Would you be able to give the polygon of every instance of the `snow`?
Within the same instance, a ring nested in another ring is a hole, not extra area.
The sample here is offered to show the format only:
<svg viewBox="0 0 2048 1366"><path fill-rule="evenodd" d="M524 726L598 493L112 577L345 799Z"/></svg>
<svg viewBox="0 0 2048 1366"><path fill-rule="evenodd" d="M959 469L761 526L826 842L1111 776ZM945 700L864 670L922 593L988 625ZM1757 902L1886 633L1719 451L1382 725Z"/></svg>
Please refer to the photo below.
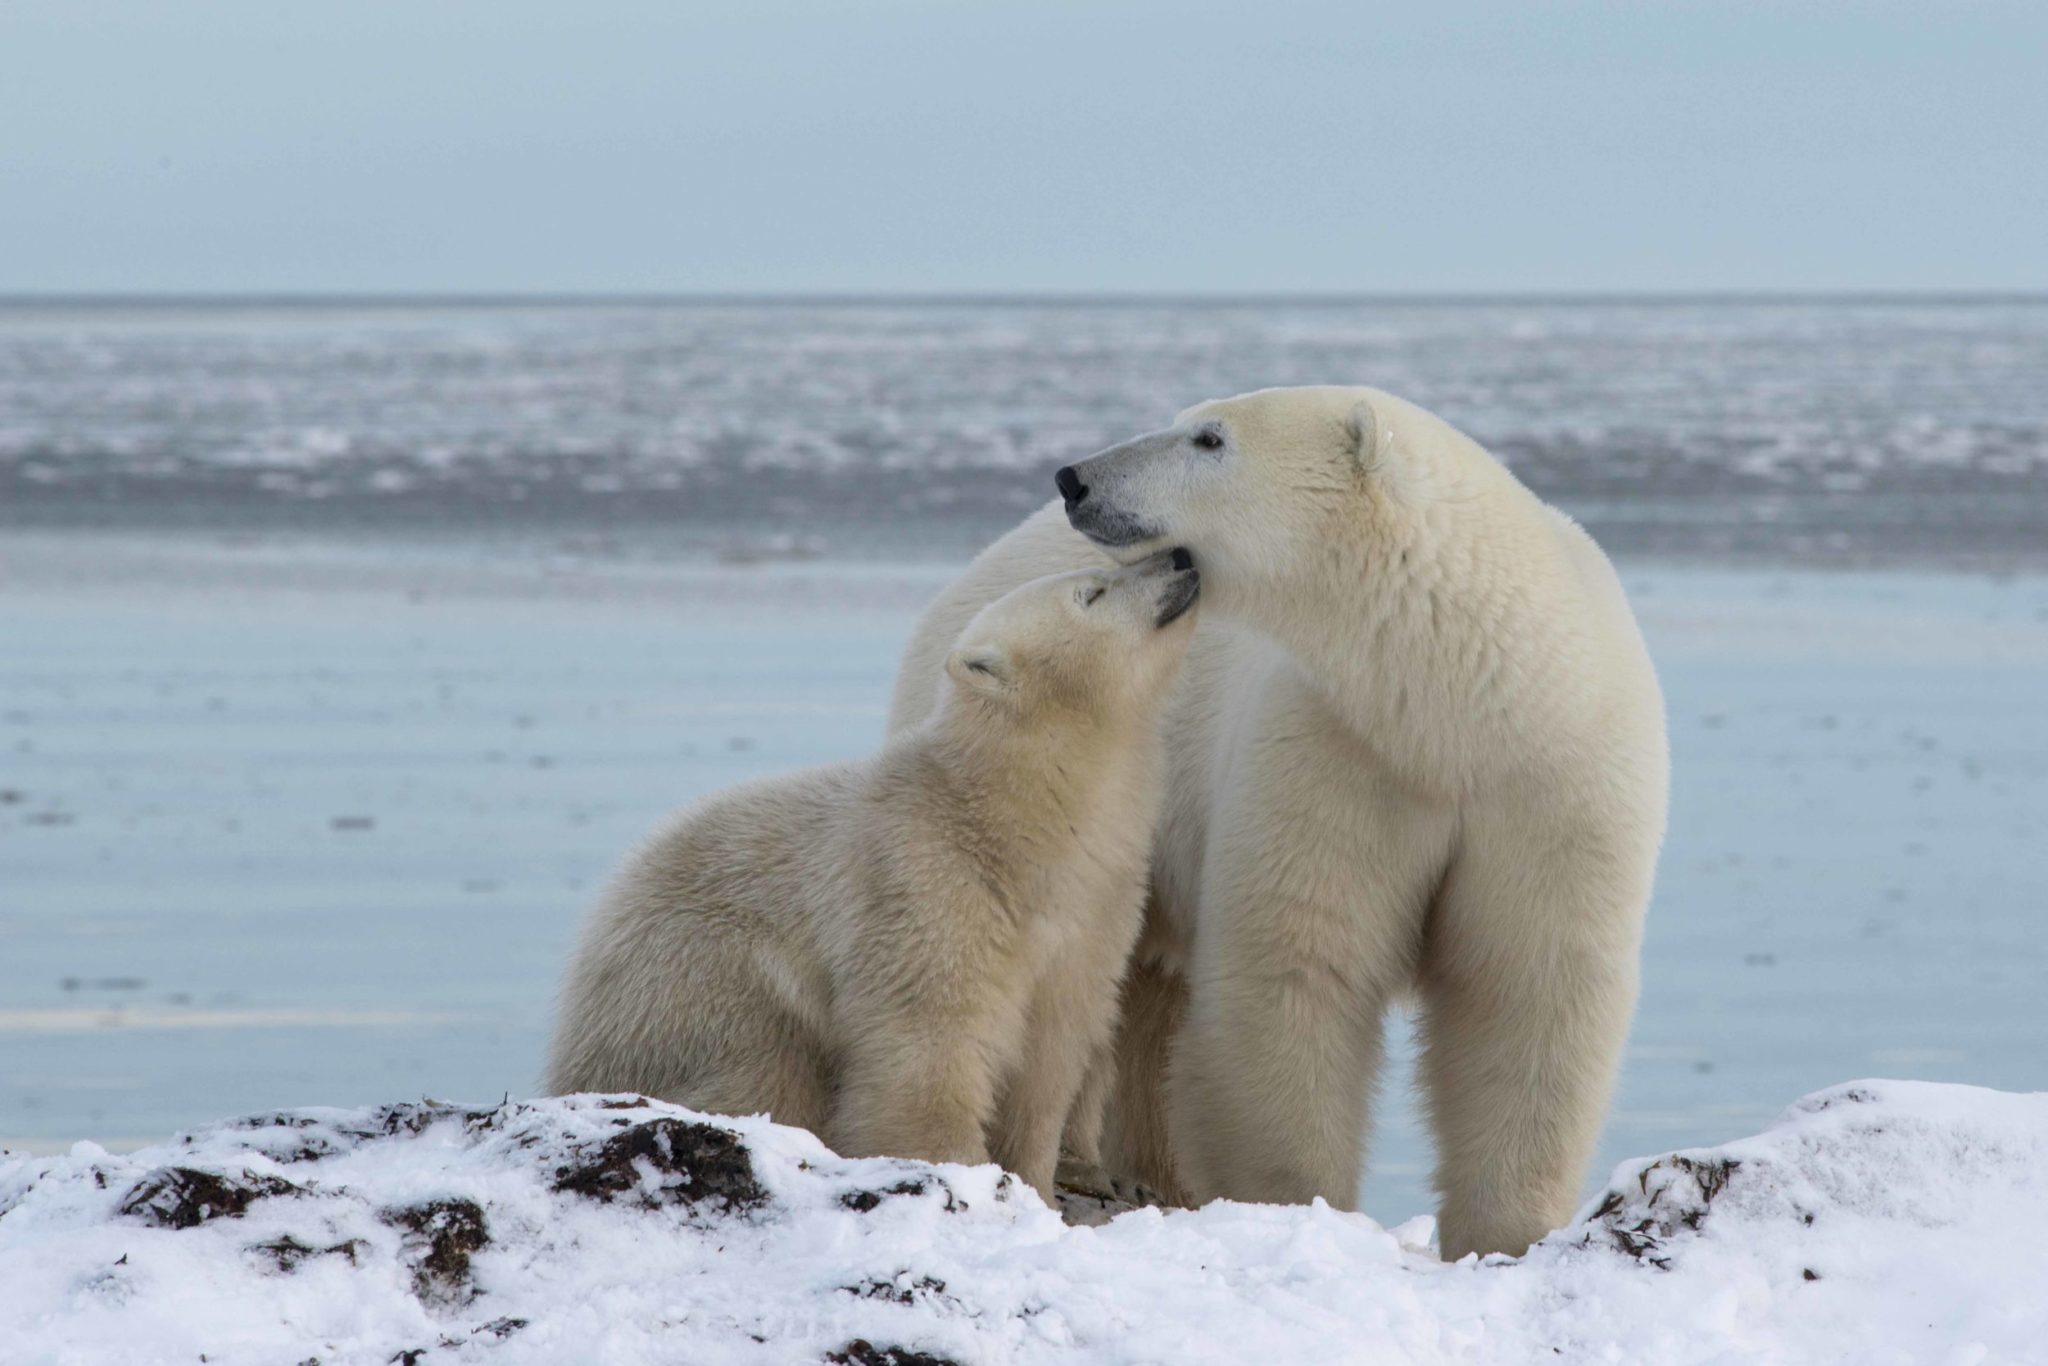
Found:
<svg viewBox="0 0 2048 1366"><path fill-rule="evenodd" d="M1623 1164L1574 1222L1520 1258L1438 1263L1423 1219L1390 1232L1358 1213L1220 1203L1195 1211L1134 1210L1099 1228L1072 1227L996 1168L841 1159L802 1131L626 1098L285 1111L226 1123L122 1157L82 1143L63 1157L0 1156L0 1361L22 1363L101 1362L799 1362L1822 1361L1984 1363L2048 1360L2048 1097L1916 1082L1865 1081L1807 1096L1757 1138Z"/></svg>

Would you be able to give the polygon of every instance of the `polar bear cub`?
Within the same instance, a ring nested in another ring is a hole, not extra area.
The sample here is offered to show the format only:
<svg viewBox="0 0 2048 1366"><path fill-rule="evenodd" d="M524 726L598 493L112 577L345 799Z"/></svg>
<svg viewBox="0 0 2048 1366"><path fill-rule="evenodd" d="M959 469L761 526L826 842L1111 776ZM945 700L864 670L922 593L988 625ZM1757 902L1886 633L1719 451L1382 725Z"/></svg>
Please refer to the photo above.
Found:
<svg viewBox="0 0 2048 1366"><path fill-rule="evenodd" d="M840 1153L1004 1164L1049 1198L1062 1133L1092 1060L1107 1053L1115 1025L1119 984L1140 924L1161 773L1156 717L1192 636L1199 577L1186 552L1174 549L1123 569L1096 569L1030 581L979 611L955 640L934 713L870 759L765 780L717 795L685 814L631 860L587 923L565 987L546 1082L549 1091L638 1091L716 1113L757 1113L812 1130ZM1085 1113L1077 1125L1077 1148L1093 1147Z"/></svg>

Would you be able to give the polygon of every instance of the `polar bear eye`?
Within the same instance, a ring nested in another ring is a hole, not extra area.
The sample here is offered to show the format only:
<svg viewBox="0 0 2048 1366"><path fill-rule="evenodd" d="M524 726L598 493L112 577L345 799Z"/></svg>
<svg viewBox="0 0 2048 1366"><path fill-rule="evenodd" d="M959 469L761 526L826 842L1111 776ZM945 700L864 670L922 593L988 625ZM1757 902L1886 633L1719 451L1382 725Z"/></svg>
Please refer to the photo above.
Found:
<svg viewBox="0 0 2048 1366"><path fill-rule="evenodd" d="M1078 596L1078 600L1081 606L1085 607L1090 606L1104 595L1106 588L1098 585L1091 588L1085 588Z"/></svg>
<svg viewBox="0 0 2048 1366"><path fill-rule="evenodd" d="M1191 439L1193 445L1200 449L1207 450L1221 449L1225 442L1221 430L1212 426L1205 426L1194 433Z"/></svg>

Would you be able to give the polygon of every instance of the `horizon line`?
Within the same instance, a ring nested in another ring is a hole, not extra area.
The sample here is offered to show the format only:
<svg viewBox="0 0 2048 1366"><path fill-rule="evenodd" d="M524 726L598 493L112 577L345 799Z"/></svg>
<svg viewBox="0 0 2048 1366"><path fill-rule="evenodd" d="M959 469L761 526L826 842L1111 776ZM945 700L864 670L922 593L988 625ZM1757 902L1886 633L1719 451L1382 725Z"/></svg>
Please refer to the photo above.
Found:
<svg viewBox="0 0 2048 1366"><path fill-rule="evenodd" d="M731 306L854 307L863 306L1212 307L1389 305L1406 306L1569 305L1737 305L1864 304L1879 305L2048 304L2048 289L1854 289L1826 290L1712 289L1692 290L1294 291L663 291L145 290L0 291L0 307L406 307Z"/></svg>

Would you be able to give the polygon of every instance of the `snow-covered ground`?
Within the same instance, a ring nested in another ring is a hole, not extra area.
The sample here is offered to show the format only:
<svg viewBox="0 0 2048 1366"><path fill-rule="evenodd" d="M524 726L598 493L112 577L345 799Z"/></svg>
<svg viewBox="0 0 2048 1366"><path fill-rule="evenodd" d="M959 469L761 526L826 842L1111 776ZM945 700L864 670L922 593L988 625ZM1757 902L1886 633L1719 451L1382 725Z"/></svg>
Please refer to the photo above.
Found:
<svg viewBox="0 0 2048 1366"><path fill-rule="evenodd" d="M1623 1164L1575 1221L1517 1260L1437 1262L1425 1219L1395 1230L1326 1208L1215 1205L1195 1211L1134 1210L1099 1228L1072 1227L997 1169L838 1158L802 1131L627 1098L286 1111L236 1120L124 1157L82 1143L65 1157L0 1157L0 1360L29 1363L848 1362L858 1366L1001 1362L2030 1362L2048 1358L2048 1097L1927 1083L1867 1080L1807 1096L1757 1138Z"/></svg>

